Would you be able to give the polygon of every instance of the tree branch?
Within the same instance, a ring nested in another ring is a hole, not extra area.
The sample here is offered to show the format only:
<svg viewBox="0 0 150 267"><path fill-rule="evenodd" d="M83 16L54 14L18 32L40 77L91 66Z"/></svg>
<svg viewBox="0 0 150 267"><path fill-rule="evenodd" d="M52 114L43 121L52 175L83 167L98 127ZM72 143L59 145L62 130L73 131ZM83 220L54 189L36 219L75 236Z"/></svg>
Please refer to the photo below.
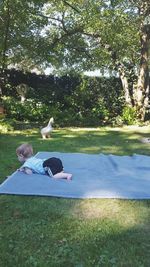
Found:
<svg viewBox="0 0 150 267"><path fill-rule="evenodd" d="M63 0L62 0L64 4L70 7L75 11L78 13L80 13L80 11L75 7L69 3L67 2L69 1Z"/></svg>

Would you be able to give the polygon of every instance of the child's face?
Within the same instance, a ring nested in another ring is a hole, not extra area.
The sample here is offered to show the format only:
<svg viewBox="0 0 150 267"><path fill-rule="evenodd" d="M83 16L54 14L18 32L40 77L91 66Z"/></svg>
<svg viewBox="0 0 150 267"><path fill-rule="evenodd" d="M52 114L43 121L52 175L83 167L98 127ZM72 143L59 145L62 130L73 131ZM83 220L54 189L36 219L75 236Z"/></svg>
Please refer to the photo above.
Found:
<svg viewBox="0 0 150 267"><path fill-rule="evenodd" d="M21 163L25 162L25 159L23 155L21 154L17 154L17 156L20 163L21 161Z"/></svg>

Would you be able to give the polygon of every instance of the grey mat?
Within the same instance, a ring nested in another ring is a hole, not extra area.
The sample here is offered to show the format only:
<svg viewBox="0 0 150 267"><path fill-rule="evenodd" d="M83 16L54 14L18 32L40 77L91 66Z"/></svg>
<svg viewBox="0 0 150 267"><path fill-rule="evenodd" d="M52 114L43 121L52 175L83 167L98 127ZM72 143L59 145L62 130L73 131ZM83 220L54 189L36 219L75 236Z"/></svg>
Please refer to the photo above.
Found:
<svg viewBox="0 0 150 267"><path fill-rule="evenodd" d="M111 198L134 199L150 199L150 157L142 155L125 156L121 156L98 154L68 153L51 152L39 152L35 157L42 158L46 158L54 156L62 159L66 171L73 173L73 181L62 180L57 180L47 177L49 176L35 174L29 175L16 171L3 182L0 186L0 194L32 195L43 196L51 196L71 198Z"/></svg>

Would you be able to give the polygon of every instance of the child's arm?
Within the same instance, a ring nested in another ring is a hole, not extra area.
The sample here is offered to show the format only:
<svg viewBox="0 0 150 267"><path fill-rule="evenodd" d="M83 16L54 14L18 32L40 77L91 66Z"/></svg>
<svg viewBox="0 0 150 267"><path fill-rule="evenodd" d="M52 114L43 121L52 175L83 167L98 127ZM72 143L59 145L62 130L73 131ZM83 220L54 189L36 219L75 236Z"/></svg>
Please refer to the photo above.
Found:
<svg viewBox="0 0 150 267"><path fill-rule="evenodd" d="M26 167L20 167L22 168L18 169L20 171L30 175L31 174L34 172L30 169Z"/></svg>
<svg viewBox="0 0 150 267"><path fill-rule="evenodd" d="M63 172L59 172L61 173L58 173L52 176L56 179L63 179L72 180L72 174Z"/></svg>

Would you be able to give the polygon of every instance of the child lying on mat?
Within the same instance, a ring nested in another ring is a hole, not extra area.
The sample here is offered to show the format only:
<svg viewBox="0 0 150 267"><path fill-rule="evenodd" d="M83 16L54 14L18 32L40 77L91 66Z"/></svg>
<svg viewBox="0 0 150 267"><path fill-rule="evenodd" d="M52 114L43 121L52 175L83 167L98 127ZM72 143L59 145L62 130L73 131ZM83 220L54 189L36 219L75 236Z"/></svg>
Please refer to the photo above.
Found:
<svg viewBox="0 0 150 267"><path fill-rule="evenodd" d="M52 177L60 179L62 178L63 179L71 180L72 178L72 174L64 172L62 162L59 158L53 157L46 159L39 159L33 156L33 150L32 145L28 144L22 144L16 149L16 153L19 161L23 164L19 171L22 171L26 173L27 174L37 173L40 174L46 174Z"/></svg>

